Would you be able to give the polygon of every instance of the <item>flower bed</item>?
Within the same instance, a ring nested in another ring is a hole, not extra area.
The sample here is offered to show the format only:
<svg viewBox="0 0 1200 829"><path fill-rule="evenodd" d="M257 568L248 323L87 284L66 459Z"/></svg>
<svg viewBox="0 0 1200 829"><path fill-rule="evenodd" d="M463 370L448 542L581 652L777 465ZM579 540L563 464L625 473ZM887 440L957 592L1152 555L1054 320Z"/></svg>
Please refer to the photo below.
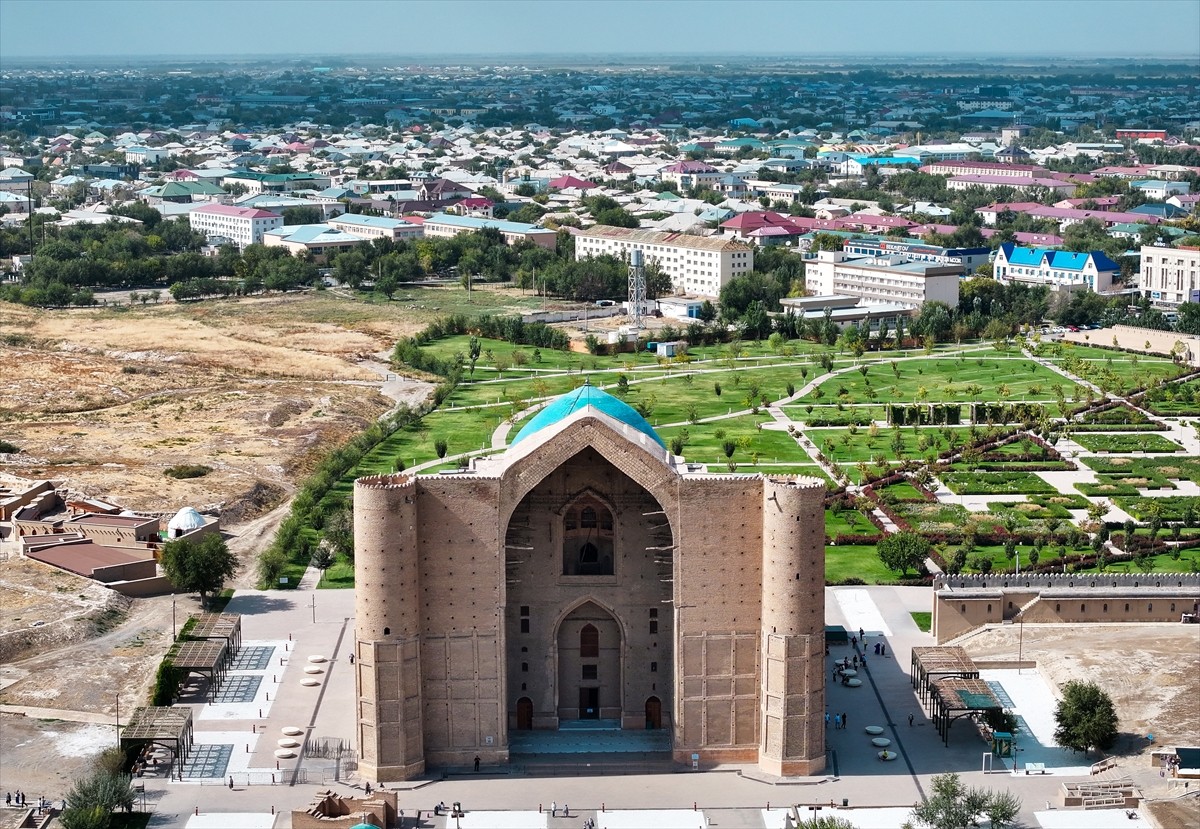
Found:
<svg viewBox="0 0 1200 829"><path fill-rule="evenodd" d="M941 479L951 491L957 494L1037 494L1052 493L1057 490L1048 483L1030 472L951 472L942 474Z"/></svg>
<svg viewBox="0 0 1200 829"><path fill-rule="evenodd" d="M1159 453L1171 453L1185 451L1182 446L1158 434L1086 434L1074 436L1075 441L1090 451L1097 452L1130 453L1136 452Z"/></svg>

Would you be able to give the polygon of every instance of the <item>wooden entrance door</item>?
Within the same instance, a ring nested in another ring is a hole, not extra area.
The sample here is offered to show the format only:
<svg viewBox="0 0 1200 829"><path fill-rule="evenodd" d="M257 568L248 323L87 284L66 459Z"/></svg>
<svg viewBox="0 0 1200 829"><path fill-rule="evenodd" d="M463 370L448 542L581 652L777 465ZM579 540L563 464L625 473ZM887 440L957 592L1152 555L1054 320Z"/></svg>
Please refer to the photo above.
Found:
<svg viewBox="0 0 1200 829"><path fill-rule="evenodd" d="M645 707L646 729L651 730L662 729L662 719L661 700L655 696L651 696L646 700Z"/></svg>
<svg viewBox="0 0 1200 829"><path fill-rule="evenodd" d="M522 697L517 701L516 720L516 728L519 730L531 730L533 727L533 704L531 699L527 697Z"/></svg>

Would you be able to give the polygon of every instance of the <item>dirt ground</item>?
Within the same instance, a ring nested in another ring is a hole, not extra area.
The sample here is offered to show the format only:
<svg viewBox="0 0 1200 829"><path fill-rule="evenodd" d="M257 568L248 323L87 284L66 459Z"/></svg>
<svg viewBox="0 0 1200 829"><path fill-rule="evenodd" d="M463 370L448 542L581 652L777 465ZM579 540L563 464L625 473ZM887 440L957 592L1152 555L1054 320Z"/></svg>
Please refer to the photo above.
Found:
<svg viewBox="0 0 1200 829"><path fill-rule="evenodd" d="M1060 687L1070 680L1083 678L1094 681L1113 697L1123 738L1114 751L1123 755L1148 753L1145 735L1154 733L1156 745L1200 745L1200 696L1197 692L1200 673L1200 625L1165 624L1062 626L1025 625L1023 635L1016 625L986 632L968 640L964 646L974 658L1016 659L1019 646L1026 660L1035 659L1042 674Z"/></svg>
<svg viewBox="0 0 1200 829"><path fill-rule="evenodd" d="M279 498L303 472L316 449L355 433L394 404L381 394L376 354L388 351L399 336L417 329L419 322L402 308L351 302L326 294L312 293L222 302L46 312L9 304L0 309L0 358L5 370L5 394L0 402L0 436L24 450L0 460L5 470L20 477L58 479L79 493L110 499L135 510L173 510L182 505L228 504L255 490L258 481L284 485ZM177 480L162 473L176 464L204 464L213 470L203 477Z"/></svg>

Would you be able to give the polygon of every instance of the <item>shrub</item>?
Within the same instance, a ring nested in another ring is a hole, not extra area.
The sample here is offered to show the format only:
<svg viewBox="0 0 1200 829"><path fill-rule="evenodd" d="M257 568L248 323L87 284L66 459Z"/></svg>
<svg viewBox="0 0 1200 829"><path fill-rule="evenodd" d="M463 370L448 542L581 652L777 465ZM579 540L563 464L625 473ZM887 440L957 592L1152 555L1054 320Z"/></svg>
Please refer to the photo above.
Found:
<svg viewBox="0 0 1200 829"><path fill-rule="evenodd" d="M187 479L203 477L212 472L212 468L205 465L195 464L179 464L164 470L164 475L177 479Z"/></svg>
<svg viewBox="0 0 1200 829"><path fill-rule="evenodd" d="M10 442L0 439L0 454L16 454L21 452L21 449Z"/></svg>

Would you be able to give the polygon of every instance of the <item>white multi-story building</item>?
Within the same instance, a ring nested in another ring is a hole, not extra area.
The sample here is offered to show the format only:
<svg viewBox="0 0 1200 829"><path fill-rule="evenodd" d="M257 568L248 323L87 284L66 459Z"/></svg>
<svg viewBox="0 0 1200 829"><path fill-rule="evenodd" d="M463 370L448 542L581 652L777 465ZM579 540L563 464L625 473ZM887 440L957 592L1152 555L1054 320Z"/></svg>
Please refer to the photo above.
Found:
<svg viewBox="0 0 1200 829"><path fill-rule="evenodd" d="M959 302L959 283L962 266L955 264L939 264L911 260L901 255L855 256L842 251L820 251L814 256L806 258L806 286L813 294L853 296L874 303L886 303L912 309L921 307L927 301L941 301L954 308Z"/></svg>
<svg viewBox="0 0 1200 829"><path fill-rule="evenodd" d="M230 239L240 248L263 242L263 236L266 232L283 227L284 220L281 215L264 210L223 205L209 205L192 210L188 215L191 228L210 236L218 236Z"/></svg>
<svg viewBox="0 0 1200 829"><path fill-rule="evenodd" d="M1120 266L1101 251L1092 251L1088 253L1025 247L1006 242L997 249L994 261L994 278L1001 283L1019 282L1036 285L1046 285L1056 292L1089 289L1098 293L1111 292L1114 279L1120 274Z"/></svg>
<svg viewBox="0 0 1200 829"><path fill-rule="evenodd" d="M357 214L344 214L326 221L327 225L366 239L385 238L397 241L405 239L422 238L424 234L423 227L419 224L397 219Z"/></svg>
<svg viewBox="0 0 1200 829"><path fill-rule="evenodd" d="M1144 296L1149 297L1155 306L1174 308L1184 302L1200 302L1200 247L1167 248L1163 247L1143 246L1141 250L1141 288Z"/></svg>
<svg viewBox="0 0 1200 829"><path fill-rule="evenodd" d="M576 260L608 254L626 260L635 249L642 252L645 265L655 263L671 277L674 293L715 298L730 279L750 272L753 268L753 250L751 246L726 236L718 237L694 236L671 232L664 232L596 225L575 236Z"/></svg>

